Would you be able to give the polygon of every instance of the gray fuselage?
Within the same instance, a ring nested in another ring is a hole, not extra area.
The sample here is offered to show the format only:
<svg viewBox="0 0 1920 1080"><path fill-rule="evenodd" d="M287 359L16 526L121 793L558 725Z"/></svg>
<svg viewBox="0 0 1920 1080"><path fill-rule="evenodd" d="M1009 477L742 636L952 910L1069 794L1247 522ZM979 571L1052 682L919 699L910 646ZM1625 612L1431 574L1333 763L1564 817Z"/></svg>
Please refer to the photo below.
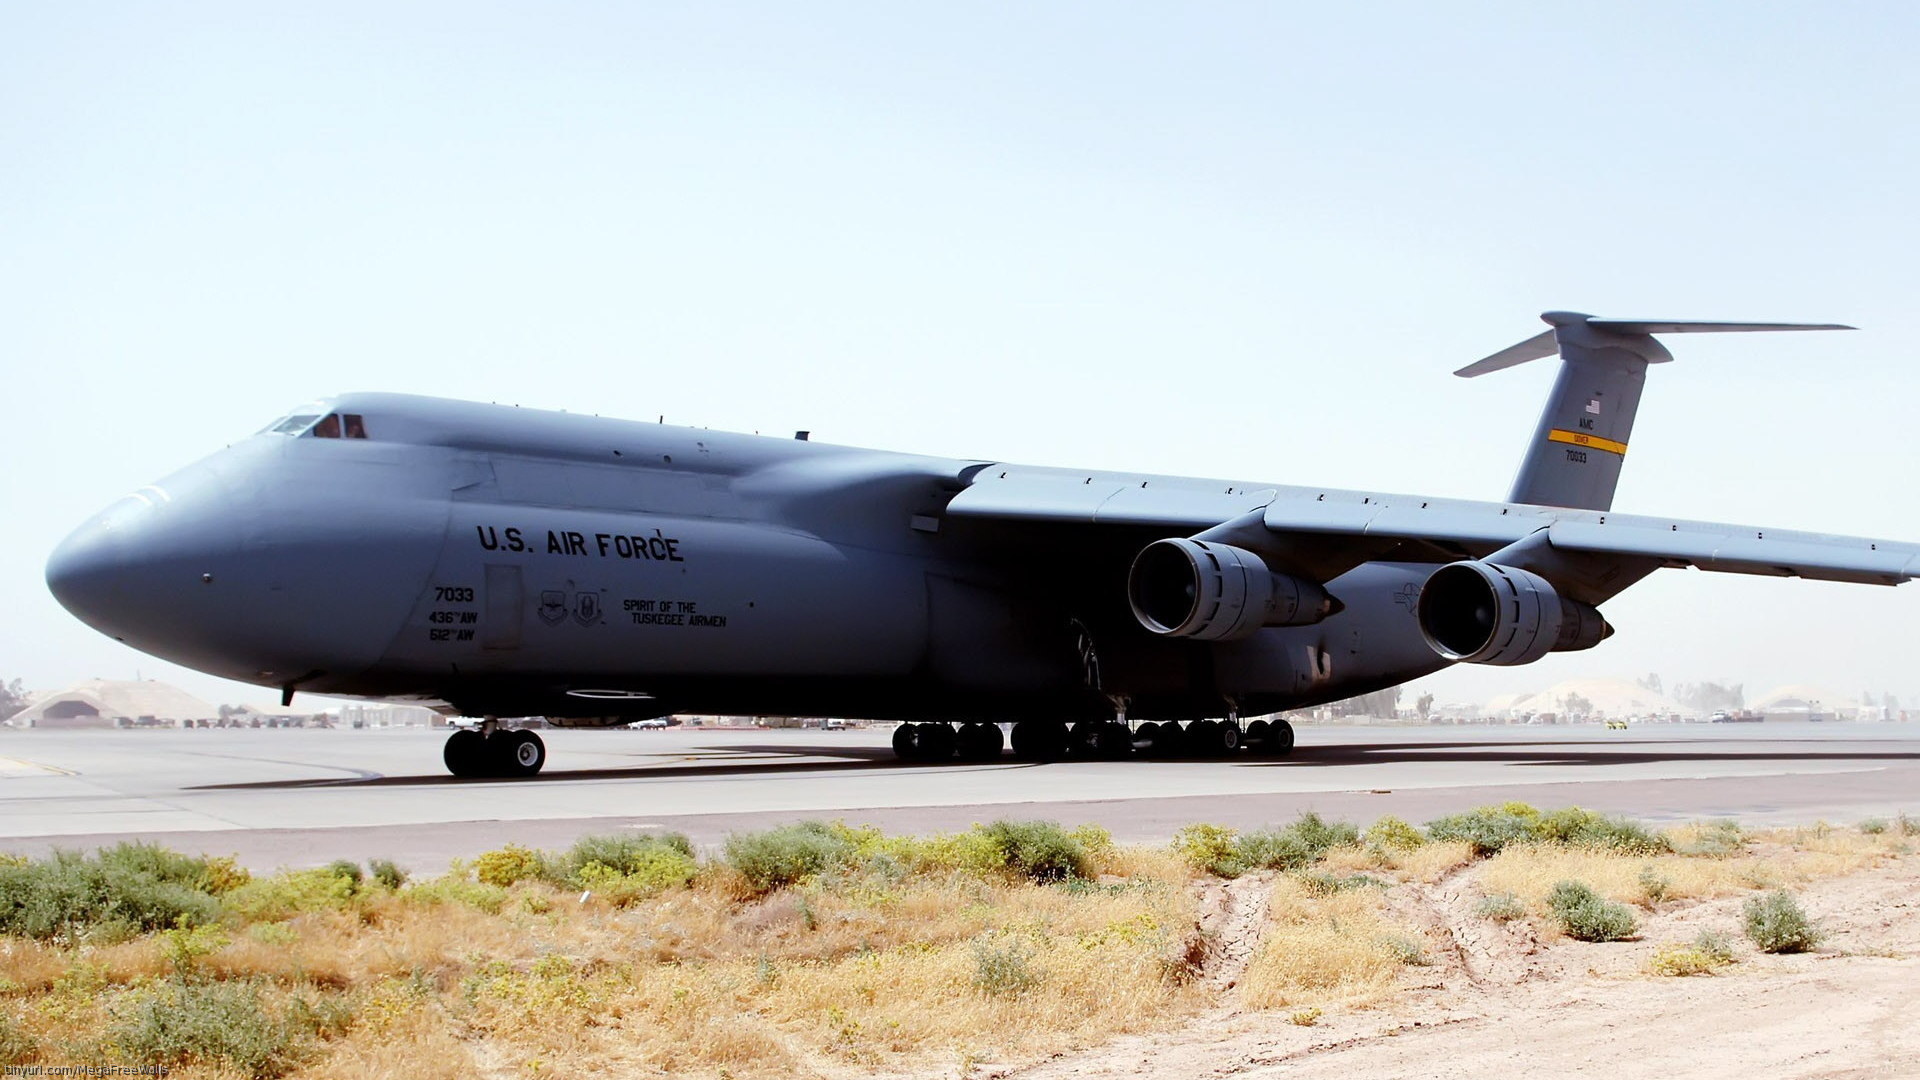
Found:
<svg viewBox="0 0 1920 1080"><path fill-rule="evenodd" d="M433 701L463 715L545 716L591 723L680 712L967 720L1110 718L1118 706L1139 718L1186 719L1305 706L1389 686L1446 666L1423 638L1412 609L1431 563L1368 562L1326 584L1345 609L1313 626L1265 629L1244 640L1212 643L1154 637L1128 614L1126 568L1142 546L1176 529L1025 526L942 517L946 502L989 462L934 458L654 424L397 395L355 393L313 407L316 415L348 417L347 437L319 437L291 422L243 441L115 504L69 537L49 563L48 580L60 601L93 626L131 646L205 672L255 684L340 695ZM1218 482L1142 476L1141 483L1216 488Z"/></svg>

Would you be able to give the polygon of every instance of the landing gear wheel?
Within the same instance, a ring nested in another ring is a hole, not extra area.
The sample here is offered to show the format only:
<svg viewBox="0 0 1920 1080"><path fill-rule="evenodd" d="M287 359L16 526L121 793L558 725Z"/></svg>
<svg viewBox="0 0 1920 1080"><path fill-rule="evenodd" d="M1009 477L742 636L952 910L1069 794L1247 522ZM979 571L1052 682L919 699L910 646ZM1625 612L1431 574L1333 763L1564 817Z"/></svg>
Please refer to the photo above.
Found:
<svg viewBox="0 0 1920 1080"><path fill-rule="evenodd" d="M1291 724L1284 720L1274 720L1271 725L1263 742L1258 748L1261 753L1271 756L1288 756L1293 752L1295 745L1295 731Z"/></svg>
<svg viewBox="0 0 1920 1080"><path fill-rule="evenodd" d="M895 752L904 760L918 762L938 762L952 759L955 751L956 737L953 728L945 722L904 723L896 729L892 741Z"/></svg>
<svg viewBox="0 0 1920 1080"><path fill-rule="evenodd" d="M956 737L956 752L962 760L976 761L991 760L1000 757L1004 744L1003 735L998 725L985 723L968 723L961 727Z"/></svg>
<svg viewBox="0 0 1920 1080"><path fill-rule="evenodd" d="M1131 752L1131 733L1124 724L1112 721L1084 721L1074 725L1070 733L1069 750L1074 756L1097 760L1110 760L1126 756Z"/></svg>
<svg viewBox="0 0 1920 1080"><path fill-rule="evenodd" d="M452 733L446 742L443 751L443 762L450 773L457 777L477 777L485 774L483 764L487 741L478 731L464 728Z"/></svg>
<svg viewBox="0 0 1920 1080"><path fill-rule="evenodd" d="M1134 730L1132 741L1135 755L1146 756L1154 756L1157 733L1161 727L1158 722L1149 721L1141 724Z"/></svg>
<svg viewBox="0 0 1920 1080"><path fill-rule="evenodd" d="M492 737L492 741L499 744L497 750L500 756L501 774L510 777L528 777L539 774L548 756L543 741L535 732L529 730L501 731Z"/></svg>
<svg viewBox="0 0 1920 1080"><path fill-rule="evenodd" d="M1148 746L1146 752L1149 756L1157 758L1171 758L1180 756L1185 750L1187 743L1186 733L1177 722L1169 721L1153 725L1154 729L1148 737Z"/></svg>
<svg viewBox="0 0 1920 1080"><path fill-rule="evenodd" d="M1213 748L1223 756L1233 756L1242 748L1243 734L1237 721L1220 722L1213 741Z"/></svg>
<svg viewBox="0 0 1920 1080"><path fill-rule="evenodd" d="M955 729L949 724L942 722L920 724L921 730L918 741L923 761L944 761L954 758L957 740Z"/></svg>
<svg viewBox="0 0 1920 1080"><path fill-rule="evenodd" d="M1214 754L1213 740L1216 726L1214 721L1200 720L1189 722L1184 731L1184 750L1187 755L1197 757L1208 757Z"/></svg>
<svg viewBox="0 0 1920 1080"><path fill-rule="evenodd" d="M1070 756L1078 758L1090 758L1096 756L1095 750L1096 734L1103 722L1095 721L1081 721L1073 724L1068 728L1066 750Z"/></svg>
<svg viewBox="0 0 1920 1080"><path fill-rule="evenodd" d="M1014 755L1023 760L1046 762L1058 760L1066 755L1069 733L1065 725L1057 721L1027 720L1014 723L1011 741Z"/></svg>

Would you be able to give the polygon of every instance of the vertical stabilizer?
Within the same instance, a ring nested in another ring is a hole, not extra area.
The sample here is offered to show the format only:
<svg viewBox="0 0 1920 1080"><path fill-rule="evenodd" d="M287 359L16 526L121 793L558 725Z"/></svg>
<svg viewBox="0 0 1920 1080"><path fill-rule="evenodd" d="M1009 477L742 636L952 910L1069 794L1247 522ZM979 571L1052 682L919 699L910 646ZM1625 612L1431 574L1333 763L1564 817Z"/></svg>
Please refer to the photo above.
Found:
<svg viewBox="0 0 1920 1080"><path fill-rule="evenodd" d="M1508 497L1509 502L1595 510L1610 510L1649 365L1674 359L1653 334L1693 332L1852 329L1838 324L1687 322L1595 318L1581 313L1552 311L1541 316L1553 329L1455 372L1462 377L1472 377L1558 353L1563 364Z"/></svg>

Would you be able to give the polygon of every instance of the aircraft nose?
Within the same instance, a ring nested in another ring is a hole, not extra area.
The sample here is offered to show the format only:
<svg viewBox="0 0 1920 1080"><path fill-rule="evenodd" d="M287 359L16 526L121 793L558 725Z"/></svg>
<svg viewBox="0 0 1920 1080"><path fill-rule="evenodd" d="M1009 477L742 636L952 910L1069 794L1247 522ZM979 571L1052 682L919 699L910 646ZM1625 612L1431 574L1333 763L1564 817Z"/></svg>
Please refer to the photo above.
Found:
<svg viewBox="0 0 1920 1080"><path fill-rule="evenodd" d="M170 478L166 486L144 488L124 498L80 526L55 549L46 565L46 581L55 598L76 617L112 637L143 648L174 634L204 614L209 590L238 547L228 501L217 478L204 474Z"/></svg>

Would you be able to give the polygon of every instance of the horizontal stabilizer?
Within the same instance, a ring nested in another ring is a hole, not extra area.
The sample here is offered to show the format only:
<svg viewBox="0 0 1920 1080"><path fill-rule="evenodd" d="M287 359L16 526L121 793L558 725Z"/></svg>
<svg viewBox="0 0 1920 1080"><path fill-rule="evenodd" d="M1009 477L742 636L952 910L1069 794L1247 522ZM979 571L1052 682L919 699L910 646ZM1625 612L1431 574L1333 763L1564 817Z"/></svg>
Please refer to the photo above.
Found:
<svg viewBox="0 0 1920 1080"><path fill-rule="evenodd" d="M1753 332L1839 330L1852 330L1857 328L1848 325L1838 324L1689 321L1670 321L1586 318L1587 325L1618 332L1651 334L1672 333Z"/></svg>
<svg viewBox="0 0 1920 1080"><path fill-rule="evenodd" d="M1457 376L1471 378L1553 355L1557 352L1554 330L1548 330L1456 371Z"/></svg>
<svg viewBox="0 0 1920 1080"><path fill-rule="evenodd" d="M1540 318L1555 327L1456 371L1457 376L1471 378L1553 355L1561 349L1556 337L1564 329L1587 327L1608 333L1646 335L1672 333L1748 332L1828 330L1851 330L1856 328L1841 324L1656 320L1600 318L1574 312L1549 311Z"/></svg>

